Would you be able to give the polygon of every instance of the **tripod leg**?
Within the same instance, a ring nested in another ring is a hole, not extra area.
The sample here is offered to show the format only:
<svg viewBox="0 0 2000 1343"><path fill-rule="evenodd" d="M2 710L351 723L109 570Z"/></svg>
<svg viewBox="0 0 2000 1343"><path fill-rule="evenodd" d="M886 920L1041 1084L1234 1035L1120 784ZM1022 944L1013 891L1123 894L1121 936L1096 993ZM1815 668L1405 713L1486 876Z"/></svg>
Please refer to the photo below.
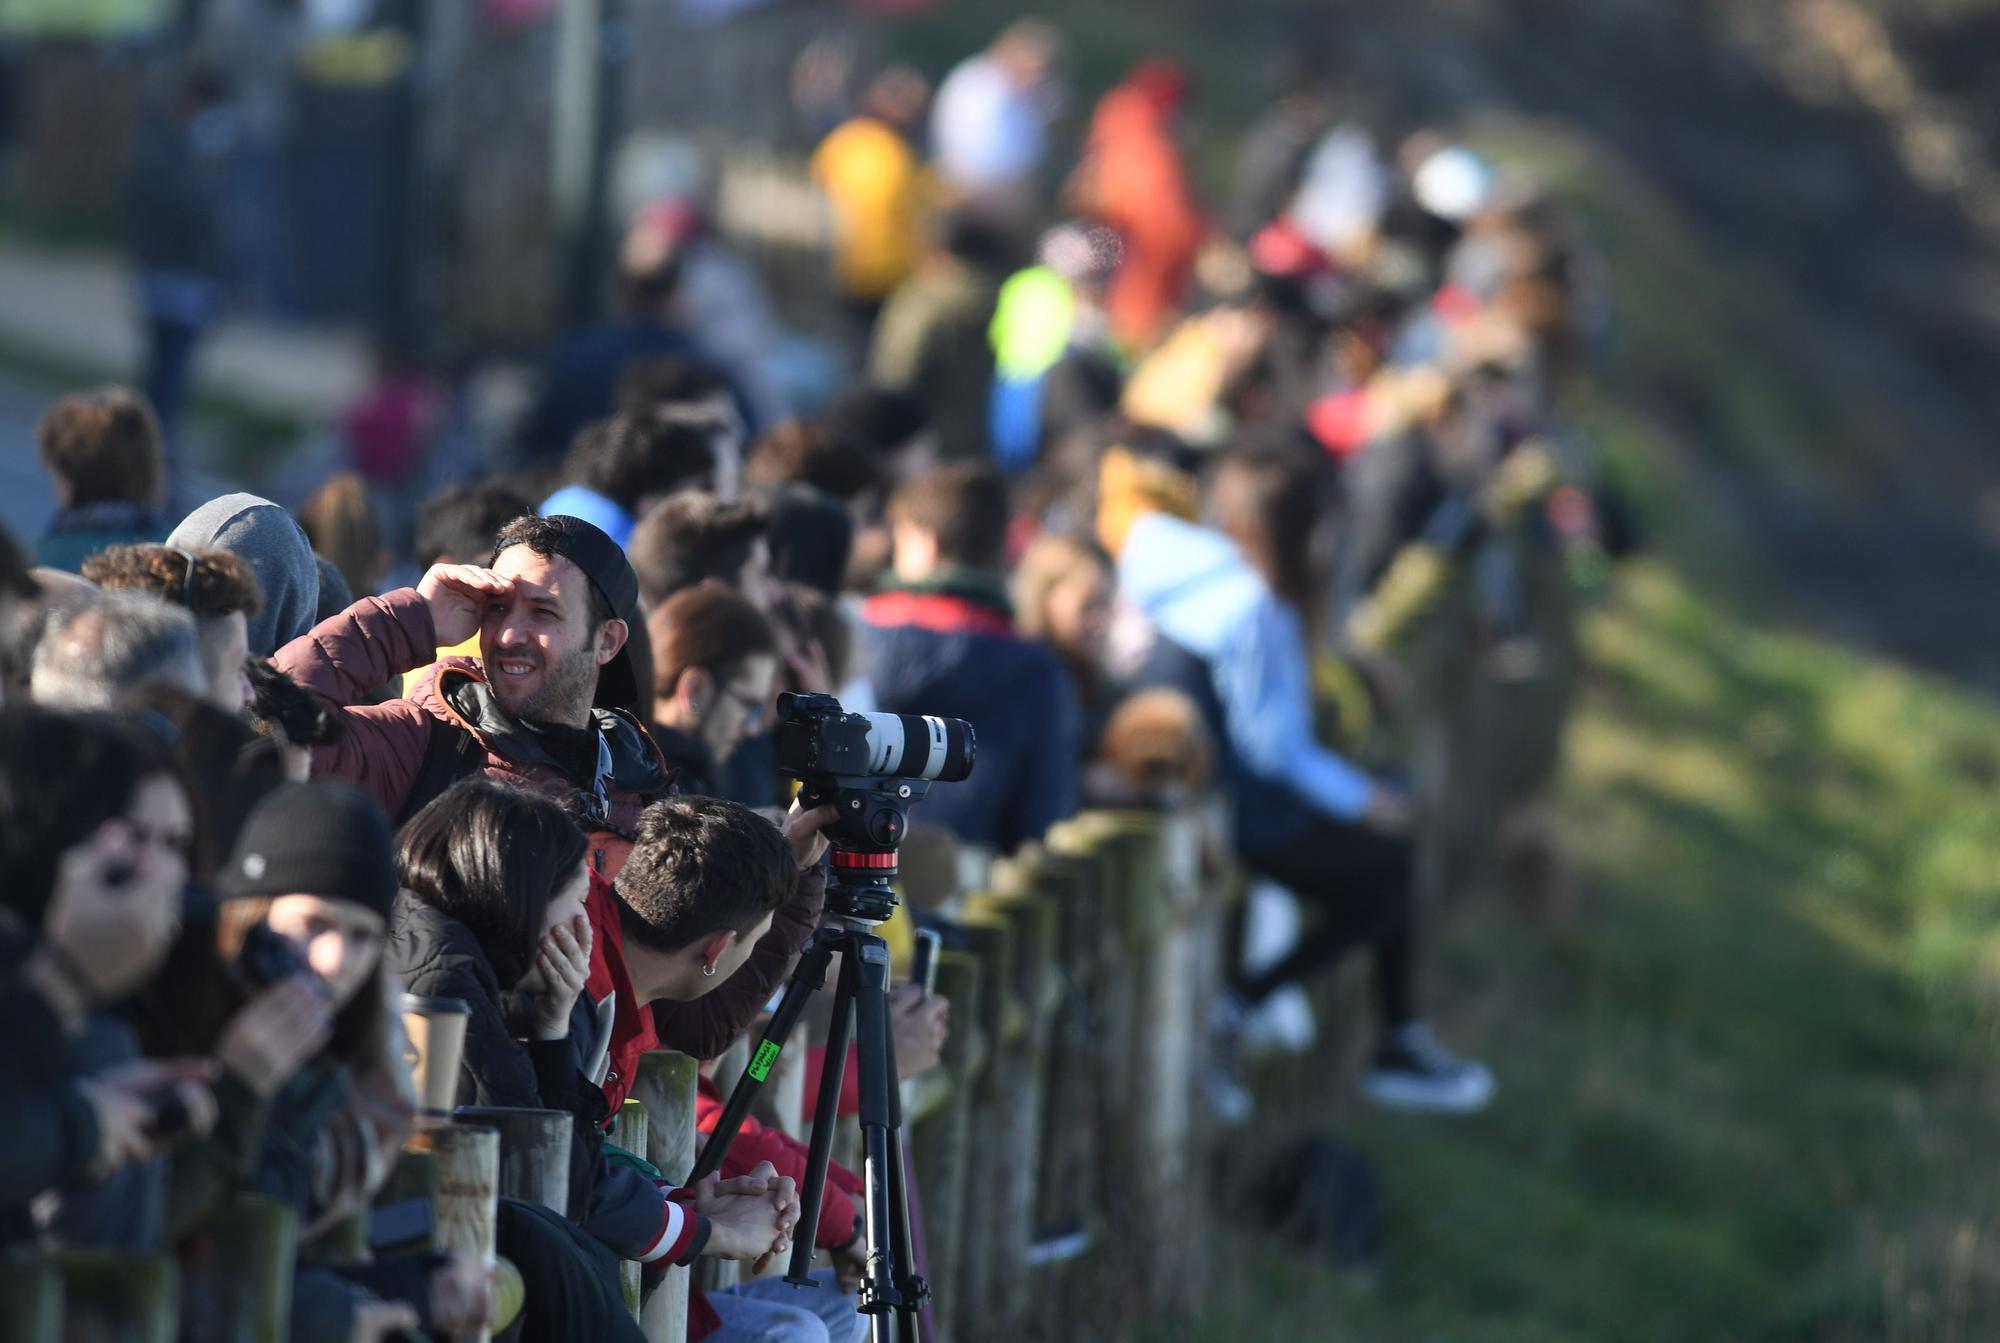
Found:
<svg viewBox="0 0 2000 1343"><path fill-rule="evenodd" d="M898 1309L903 1303L897 1287L891 1182L890 1139L899 1106L894 1090L893 1050L887 1003L889 960L886 944L875 936L856 936L853 950L857 976L855 1003L860 1073L860 1119L863 1141L867 1266L860 1292L862 1310L872 1314Z"/></svg>
<svg viewBox="0 0 2000 1343"><path fill-rule="evenodd" d="M724 1110L688 1178L690 1184L720 1169L735 1136L813 991L822 986L828 961L840 933L820 928L810 939L746 1071L733 1089Z"/></svg>
<svg viewBox="0 0 2000 1343"><path fill-rule="evenodd" d="M924 1311L930 1295L928 1284L918 1275L909 1208L907 1175L899 1112L896 1125L889 1130L890 1195L892 1207L893 1261L898 1271L895 1282L900 1298L898 1317L901 1343L922 1343ZM891 1052L890 1070L894 1087L894 1060Z"/></svg>
<svg viewBox="0 0 2000 1343"><path fill-rule="evenodd" d="M800 1192L801 1210L785 1281L797 1287L817 1286L811 1276L815 1248L814 1238L822 1210L831 1145L838 1121L839 1102L844 1080L848 1039L853 1025L855 994L855 959L853 948L844 941L838 948L844 952L834 1001L808 1153L805 1188Z"/></svg>

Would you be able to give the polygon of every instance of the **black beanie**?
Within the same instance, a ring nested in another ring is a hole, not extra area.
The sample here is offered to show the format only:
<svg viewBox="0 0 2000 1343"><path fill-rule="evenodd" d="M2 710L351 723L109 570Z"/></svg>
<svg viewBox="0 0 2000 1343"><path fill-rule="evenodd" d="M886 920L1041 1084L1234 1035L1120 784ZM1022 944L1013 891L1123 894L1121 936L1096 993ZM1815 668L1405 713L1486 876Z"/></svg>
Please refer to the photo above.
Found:
<svg viewBox="0 0 2000 1343"><path fill-rule="evenodd" d="M388 919L398 887L394 865L392 832L384 812L371 796L352 785L336 782L286 783L254 809L215 884L226 899L304 894L348 901L366 907Z"/></svg>

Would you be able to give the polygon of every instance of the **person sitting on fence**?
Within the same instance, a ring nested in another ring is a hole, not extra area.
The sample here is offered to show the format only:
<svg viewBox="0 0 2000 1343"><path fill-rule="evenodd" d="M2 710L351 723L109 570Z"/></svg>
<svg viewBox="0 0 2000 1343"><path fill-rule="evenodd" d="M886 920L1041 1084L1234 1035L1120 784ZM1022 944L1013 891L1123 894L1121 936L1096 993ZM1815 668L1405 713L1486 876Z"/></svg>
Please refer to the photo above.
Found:
<svg viewBox="0 0 2000 1343"><path fill-rule="evenodd" d="M1363 1090L1381 1105L1459 1113L1481 1109L1490 1099L1493 1080L1485 1067L1446 1052L1419 1016L1416 1007L1412 848L1404 833L1407 804L1401 793L1320 745L1314 729L1311 663L1301 613L1311 590L1307 560L1317 510L1315 485L1300 469L1274 458L1233 456L1218 470L1211 492L1225 531L1200 526L1175 513L1172 502L1191 498L1192 480L1178 479L1168 454L1141 462L1120 447L1107 454L1107 479L1123 487L1104 489L1101 530L1117 551L1121 590L1152 620L1160 639L1152 667L1193 698L1212 707L1235 807L1237 852L1251 868L1321 907L1322 924L1276 965L1238 981L1219 1015L1226 1031L1278 987L1325 968L1357 945L1372 948L1380 1035Z"/></svg>
<svg viewBox="0 0 2000 1343"><path fill-rule="evenodd" d="M643 806L670 791L670 773L640 721L622 708L639 696L628 639L639 630L638 584L621 550L602 531L577 518L518 517L497 536L492 568L434 565L417 587L365 598L279 651L276 666L340 711L348 726L340 743L314 752L314 774L351 779L367 789L392 816L407 818L459 778L479 772L576 801L594 834L593 863L608 876L616 874ZM477 633L483 656L442 658L413 699L362 704L369 691Z"/></svg>
<svg viewBox="0 0 2000 1343"><path fill-rule="evenodd" d="M237 556L225 550L181 551L162 545L136 544L111 547L83 562L83 576L106 590L134 590L148 593L171 605L184 606L195 619L210 700L230 713L240 713L254 696L244 664L249 656L247 620L261 609L262 597L253 571Z"/></svg>
<svg viewBox="0 0 2000 1343"><path fill-rule="evenodd" d="M128 1032L105 1010L145 984L167 955L180 914L191 823L186 796L159 746L108 718L64 714L25 704L0 710L0 1008L8 1024L0 1045L0 1245L30 1241L39 1230L30 1202L53 1192L58 1200L52 1228L58 1236L147 1249L160 1233L161 1187L154 1157L175 1142L156 1127L156 1117L171 1101L187 1116L191 1137L204 1133L216 1118L207 1060L138 1060Z"/></svg>
<svg viewBox="0 0 2000 1343"><path fill-rule="evenodd" d="M141 394L126 387L109 386L61 398L44 413L35 433L41 463L52 479L58 511L36 548L36 562L74 573L86 559L111 544L163 540L170 526L161 512L164 494L164 459L160 428L150 403Z"/></svg>
<svg viewBox="0 0 2000 1343"><path fill-rule="evenodd" d="M585 911L587 836L555 802L517 788L480 778L458 782L406 824L398 838L399 892L393 910L385 962L414 994L461 1000L470 1007L459 1077L459 1104L561 1110L576 1116L566 1166L574 1223L537 1205L502 1199L497 1234L501 1253L520 1268L528 1287L523 1339L637 1337L617 1285L616 1258L684 1263L693 1255L751 1260L767 1254L783 1229L773 1200L711 1191L684 1207L630 1164L611 1161L603 1151L605 1112L602 1094L585 1077L599 1032L596 1014L581 992L590 969L592 937Z"/></svg>
<svg viewBox="0 0 2000 1343"><path fill-rule="evenodd" d="M883 711L961 717L972 723L980 744L978 767L966 781L934 786L924 806L924 818L954 831L961 840L1006 852L1044 835L1049 826L1075 812L1079 794L1081 719L1074 692L1053 653L1018 636L1005 589L1005 541L1009 513L1006 486L990 467L969 463L946 467L901 487L890 502L894 583L864 604L860 662Z"/></svg>

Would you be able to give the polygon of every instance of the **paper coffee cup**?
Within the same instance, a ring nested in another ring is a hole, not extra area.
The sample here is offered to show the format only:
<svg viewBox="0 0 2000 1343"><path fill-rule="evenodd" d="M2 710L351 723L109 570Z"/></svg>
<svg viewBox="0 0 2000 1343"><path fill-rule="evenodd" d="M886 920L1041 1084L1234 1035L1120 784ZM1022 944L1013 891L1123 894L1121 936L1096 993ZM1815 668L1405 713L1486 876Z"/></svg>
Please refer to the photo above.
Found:
<svg viewBox="0 0 2000 1343"><path fill-rule="evenodd" d="M470 1012L469 1005L460 999L404 994L401 1002L402 1018L409 1042L412 1077L423 1114L432 1117L449 1117L456 1103L459 1070Z"/></svg>

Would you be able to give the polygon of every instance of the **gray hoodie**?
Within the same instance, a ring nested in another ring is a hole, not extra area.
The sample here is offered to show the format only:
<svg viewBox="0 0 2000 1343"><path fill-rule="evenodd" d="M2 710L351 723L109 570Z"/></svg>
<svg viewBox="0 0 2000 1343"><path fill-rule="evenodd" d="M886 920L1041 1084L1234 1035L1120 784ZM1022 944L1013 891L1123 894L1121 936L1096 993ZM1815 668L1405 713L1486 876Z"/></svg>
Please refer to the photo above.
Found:
<svg viewBox="0 0 2000 1343"><path fill-rule="evenodd" d="M217 548L229 551L251 565L262 591L263 607L248 623L248 644L253 655L269 657L281 646L311 629L316 619L320 579L314 553L302 528L288 512L268 500L244 492L221 496L195 509L172 531L167 543L188 549Z"/></svg>

